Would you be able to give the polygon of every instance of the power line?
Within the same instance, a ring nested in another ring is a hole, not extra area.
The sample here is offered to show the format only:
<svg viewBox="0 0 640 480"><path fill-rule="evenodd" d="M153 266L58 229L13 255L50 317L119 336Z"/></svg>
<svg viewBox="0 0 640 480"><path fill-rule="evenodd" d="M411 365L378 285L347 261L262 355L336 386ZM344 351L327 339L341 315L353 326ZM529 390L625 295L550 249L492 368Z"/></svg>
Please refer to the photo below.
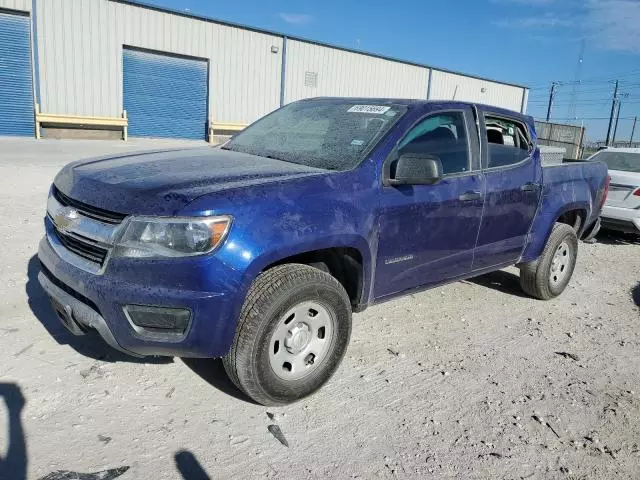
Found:
<svg viewBox="0 0 640 480"><path fill-rule="evenodd" d="M580 84L595 83L613 83L617 77L618 79L630 76L636 76L640 77L640 69L635 69L633 70L625 71L618 73L613 73L608 75L588 77L579 81ZM547 89L550 82L538 82L530 85L530 90L534 90ZM575 80L571 81L555 81L558 83L565 85L571 85L575 83Z"/></svg>
<svg viewBox="0 0 640 480"><path fill-rule="evenodd" d="M582 121L607 121L611 119L608 117L579 117L577 120ZM552 121L567 120L572 120L576 122L576 118L560 118L554 117ZM635 117L620 117L619 121L628 120L634 120Z"/></svg>
<svg viewBox="0 0 640 480"><path fill-rule="evenodd" d="M606 96L608 97L592 98L587 98L583 100L578 101L577 104L588 105L592 105L604 102L608 102L612 100L613 96ZM624 95L627 99L629 97L633 98L625 103L640 103L640 95L635 97L628 92L623 92L619 90L618 92L620 96ZM548 99L537 99L535 100L531 100L527 103L534 105L548 105ZM564 99L557 101L557 91L554 95L554 105L566 105L571 101L568 99Z"/></svg>
<svg viewBox="0 0 640 480"><path fill-rule="evenodd" d="M589 110L604 108L612 99L608 99L598 102L596 102L577 104L577 106L586 109L591 109ZM554 102L552 107L562 107L570 104L568 102L558 103ZM635 106L640 105L640 102L636 101L627 101L626 104ZM545 104L537 103L539 104L533 104L529 106L534 107L540 108L545 107Z"/></svg>
<svg viewBox="0 0 640 480"><path fill-rule="evenodd" d="M636 69L628 71L619 73L613 73L607 76L591 77L584 80L586 81L603 80L607 80L613 83L613 79L615 78L619 79L624 77L637 75L640 76L640 69Z"/></svg>
<svg viewBox="0 0 640 480"><path fill-rule="evenodd" d="M609 92L611 91L611 87L610 85L607 87L601 87L593 89L585 90L578 90L578 93L584 94L589 93L596 93ZM634 87L630 87L621 83L619 88L626 90L635 90L640 88L640 83L638 87L632 86Z"/></svg>
<svg viewBox="0 0 640 480"><path fill-rule="evenodd" d="M600 104L606 104L611 101L612 97L607 97L609 98L586 100L580 101L575 104L578 106L582 106L587 107L592 106L596 106ZM548 101L536 101L528 103L532 106L544 106L548 105ZM554 98L554 106L563 106L569 105L570 102L566 100L556 102ZM629 103L639 103L636 101L632 101Z"/></svg>
<svg viewBox="0 0 640 480"><path fill-rule="evenodd" d="M592 93L610 92L613 84L605 86L585 89L577 89L577 93L583 94ZM620 88L627 91L636 91L640 90L640 84L625 84L620 81ZM536 93L530 94L530 96L546 96L546 92L538 92ZM557 93L563 95L570 92L559 89Z"/></svg>
<svg viewBox="0 0 640 480"><path fill-rule="evenodd" d="M611 91L612 84L606 84L608 85L590 87L588 85L586 89L577 89L577 93L583 94L590 93L607 92ZM620 82L620 88L626 90L633 91L640 90L640 83L628 83ZM546 91L530 92L530 96L546 96L546 92L548 92L548 87ZM559 88L557 94L564 94L569 93L561 88ZM562 87L566 85L559 83L555 82L558 87Z"/></svg>
<svg viewBox="0 0 640 480"><path fill-rule="evenodd" d="M609 98L597 99L590 100L586 101L581 101L576 103L577 106L589 107L593 107L602 104L606 104L612 100L610 96ZM534 106L543 106L548 105L549 102L537 101L535 102L529 102L529 105ZM554 99L553 106L566 106L571 103L568 101L564 101L556 102ZM640 100L631 100L624 103L628 104L640 104Z"/></svg>

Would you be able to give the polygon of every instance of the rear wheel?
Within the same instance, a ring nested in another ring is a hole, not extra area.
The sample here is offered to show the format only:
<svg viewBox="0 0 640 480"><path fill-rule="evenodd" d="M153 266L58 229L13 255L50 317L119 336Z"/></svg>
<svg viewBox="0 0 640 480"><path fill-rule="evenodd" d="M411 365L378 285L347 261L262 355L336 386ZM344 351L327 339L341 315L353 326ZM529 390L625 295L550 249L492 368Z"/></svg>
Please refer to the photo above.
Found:
<svg viewBox="0 0 640 480"><path fill-rule="evenodd" d="M351 306L347 293L339 282L332 276L315 268L298 264L288 264L275 267L261 274L251 286L241 313L231 351L223 360L224 367L232 381L256 402L266 405L278 405L293 402L316 391L333 375L342 360L349 341L351 330Z"/></svg>
<svg viewBox="0 0 640 480"><path fill-rule="evenodd" d="M562 293L571 279L574 270L577 257L578 241L575 230L570 225L556 223L549 238L542 254L538 260L520 265L520 281L522 289L528 294L542 300L548 300L556 297Z"/></svg>

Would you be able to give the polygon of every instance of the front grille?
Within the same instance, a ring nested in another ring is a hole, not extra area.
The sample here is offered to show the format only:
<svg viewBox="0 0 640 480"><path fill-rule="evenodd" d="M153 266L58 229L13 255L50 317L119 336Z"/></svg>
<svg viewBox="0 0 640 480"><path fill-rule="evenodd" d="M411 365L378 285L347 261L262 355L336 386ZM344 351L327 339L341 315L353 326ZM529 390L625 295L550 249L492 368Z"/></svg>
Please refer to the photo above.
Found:
<svg viewBox="0 0 640 480"><path fill-rule="evenodd" d="M108 250L96 244L96 243L89 239L75 235L72 236L64 233L56 229L55 233L62 244L70 251L77 255L93 262L97 263L101 266L103 265L108 253Z"/></svg>
<svg viewBox="0 0 640 480"><path fill-rule="evenodd" d="M54 185L53 187L53 195L61 205L71 207L77 210L80 214L104 223L113 224L120 224L127 215L125 214L110 211L91 206L73 199L60 192Z"/></svg>

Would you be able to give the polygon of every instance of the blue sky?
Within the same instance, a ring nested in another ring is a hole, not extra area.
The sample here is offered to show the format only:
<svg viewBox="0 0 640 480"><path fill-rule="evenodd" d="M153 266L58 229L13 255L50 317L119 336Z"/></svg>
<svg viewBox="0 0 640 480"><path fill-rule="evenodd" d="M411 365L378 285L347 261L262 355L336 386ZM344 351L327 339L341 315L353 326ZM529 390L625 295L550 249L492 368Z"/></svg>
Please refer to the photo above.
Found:
<svg viewBox="0 0 640 480"><path fill-rule="evenodd" d="M529 113L537 117L545 116L550 81L561 81L552 118L560 122L568 122L572 98L576 98L574 123L585 123L589 139L605 137L613 91L611 80L620 79L622 93L629 95L623 101L617 139L629 138L633 116L640 115L640 0L453 0L445 1L423 0L322 0L243 0L233 1L191 0L146 0L156 5L272 30L311 39L530 86ZM580 85L574 85L583 40L585 48ZM640 125L636 137L640 140Z"/></svg>

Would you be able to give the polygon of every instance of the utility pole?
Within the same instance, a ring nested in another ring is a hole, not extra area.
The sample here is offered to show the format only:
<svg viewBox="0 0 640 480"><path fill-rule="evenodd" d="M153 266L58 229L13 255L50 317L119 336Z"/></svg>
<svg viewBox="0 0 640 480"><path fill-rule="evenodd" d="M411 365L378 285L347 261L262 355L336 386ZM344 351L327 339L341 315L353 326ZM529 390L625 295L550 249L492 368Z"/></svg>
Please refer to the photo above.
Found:
<svg viewBox="0 0 640 480"><path fill-rule="evenodd" d="M637 116L635 116L634 119L631 135L629 144L629 148L631 148L633 145L633 137L634 137L637 120Z"/></svg>
<svg viewBox="0 0 640 480"><path fill-rule="evenodd" d="M612 144L615 148L615 143L616 139L618 124L620 116L621 104L621 100L618 100L617 114L616 117L615 124L612 141Z"/></svg>
<svg viewBox="0 0 640 480"><path fill-rule="evenodd" d="M548 108L547 112L546 121L548 122L550 119L552 108L553 102L555 95L555 89L558 84L557 82L552 82L551 85L549 100Z"/></svg>
<svg viewBox="0 0 640 480"><path fill-rule="evenodd" d="M611 111L609 124L607 134L606 142L606 146L609 146L610 142L610 138L613 121L614 114L617 101L617 95L619 83L618 79L617 81L616 79L615 86L614 94L613 98Z"/></svg>

